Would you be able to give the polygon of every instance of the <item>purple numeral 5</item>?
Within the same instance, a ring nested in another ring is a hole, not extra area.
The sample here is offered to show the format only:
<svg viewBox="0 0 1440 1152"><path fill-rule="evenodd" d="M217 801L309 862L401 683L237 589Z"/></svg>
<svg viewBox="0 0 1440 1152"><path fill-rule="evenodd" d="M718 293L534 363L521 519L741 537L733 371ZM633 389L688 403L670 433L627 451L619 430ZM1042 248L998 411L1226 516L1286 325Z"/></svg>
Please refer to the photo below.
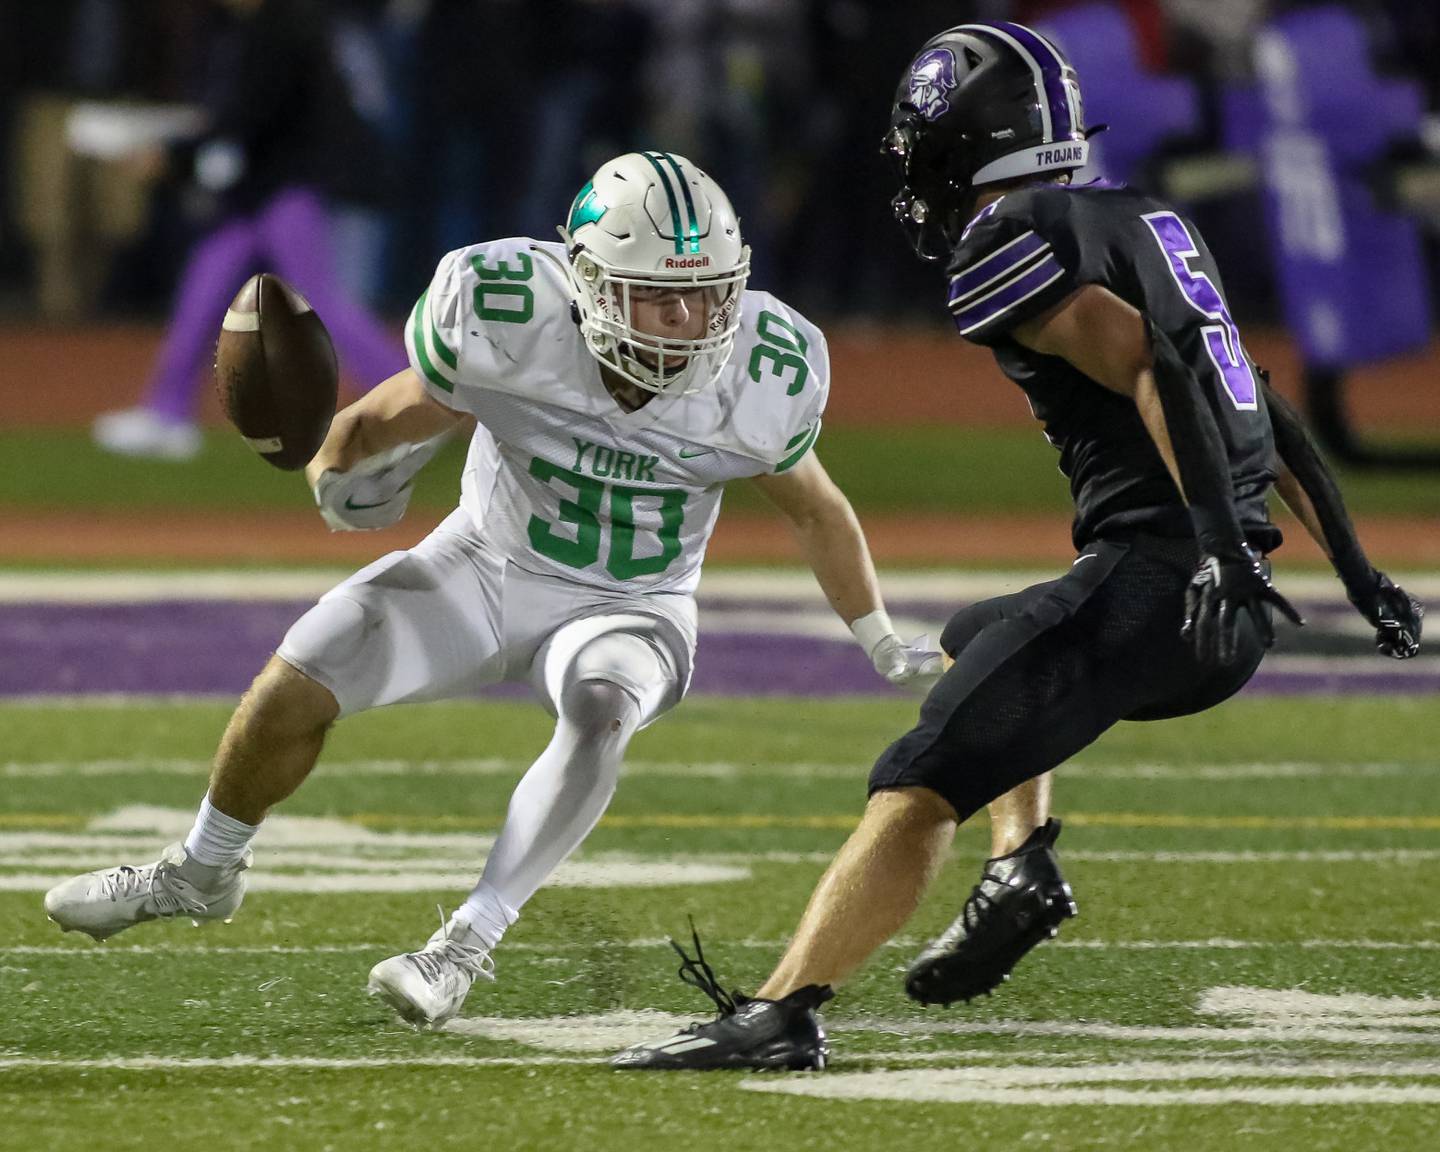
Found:
<svg viewBox="0 0 1440 1152"><path fill-rule="evenodd" d="M1204 272L1193 269L1189 262L1200 253L1180 218L1174 212L1164 211L1142 216L1167 258L1171 273L1190 305L1213 323L1204 325L1201 330L1206 347L1226 392L1235 408L1241 410L1257 410L1255 379L1244 355L1238 331L1216 286Z"/></svg>

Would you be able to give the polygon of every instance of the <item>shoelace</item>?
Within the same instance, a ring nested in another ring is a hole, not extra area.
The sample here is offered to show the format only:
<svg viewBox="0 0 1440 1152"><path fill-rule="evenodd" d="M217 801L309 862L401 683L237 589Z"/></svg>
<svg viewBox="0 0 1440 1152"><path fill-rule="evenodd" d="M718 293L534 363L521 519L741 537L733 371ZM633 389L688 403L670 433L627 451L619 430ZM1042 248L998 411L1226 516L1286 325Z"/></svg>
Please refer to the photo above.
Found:
<svg viewBox="0 0 1440 1152"><path fill-rule="evenodd" d="M713 970L704 957L698 933L691 921L692 940L696 954L693 958L687 955L681 946L672 938L668 941L683 961L677 973L682 982L703 991L717 1007L717 1020L735 1014L742 998L731 992L727 992L720 986ZM688 1026L684 1031L693 1032L706 1025L701 1021Z"/></svg>
<svg viewBox="0 0 1440 1152"><path fill-rule="evenodd" d="M473 980L494 975L494 963L487 948L469 945L442 935L439 942L410 955L410 960L429 983L437 983L442 979L447 963L458 968ZM437 905L443 931L448 926L443 910Z"/></svg>
<svg viewBox="0 0 1440 1152"><path fill-rule="evenodd" d="M961 919L967 931L971 930L981 924L995 909L995 901L984 889L984 882L989 881L1004 885L1003 879L988 872L984 872L979 883L974 886L962 909Z"/></svg>
<svg viewBox="0 0 1440 1152"><path fill-rule="evenodd" d="M175 890L169 882L168 874L158 865L145 870L123 865L105 875L104 888L106 896L113 901L130 898L144 892L155 900L155 915L163 919L181 914L199 914L207 911L204 903Z"/></svg>

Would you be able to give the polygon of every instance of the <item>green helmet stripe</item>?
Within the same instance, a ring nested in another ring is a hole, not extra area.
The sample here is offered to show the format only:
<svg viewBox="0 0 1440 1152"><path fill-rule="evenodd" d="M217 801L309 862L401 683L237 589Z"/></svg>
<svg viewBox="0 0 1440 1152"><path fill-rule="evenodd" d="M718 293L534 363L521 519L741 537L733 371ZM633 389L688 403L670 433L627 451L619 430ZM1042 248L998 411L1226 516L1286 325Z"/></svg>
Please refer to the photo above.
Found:
<svg viewBox="0 0 1440 1152"><path fill-rule="evenodd" d="M672 225L675 236L675 253L680 254L684 252L683 239L678 201L670 182L669 177L657 159L657 154L647 152L642 154L652 164L660 178L668 199L672 220Z"/></svg>
<svg viewBox="0 0 1440 1152"><path fill-rule="evenodd" d="M682 190L689 220L690 252L695 253L700 253L700 239L695 208L688 182L674 157L668 153L661 153L663 158L675 172L676 179Z"/></svg>

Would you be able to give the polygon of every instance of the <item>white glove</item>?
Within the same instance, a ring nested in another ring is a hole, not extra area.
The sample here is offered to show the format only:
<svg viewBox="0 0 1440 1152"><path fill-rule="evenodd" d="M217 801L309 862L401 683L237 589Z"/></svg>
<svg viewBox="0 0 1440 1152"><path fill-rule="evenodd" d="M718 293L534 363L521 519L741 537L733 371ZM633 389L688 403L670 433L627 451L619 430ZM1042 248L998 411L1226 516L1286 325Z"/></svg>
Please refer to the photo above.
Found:
<svg viewBox="0 0 1440 1152"><path fill-rule="evenodd" d="M926 693L944 671L942 653L931 646L928 634L918 637L907 644L895 632L887 613L880 609L854 621L850 626L853 635L870 657L877 672L893 685Z"/></svg>
<svg viewBox="0 0 1440 1152"><path fill-rule="evenodd" d="M332 531L363 531L380 529L398 522L405 513L411 493L414 476L439 450L448 436L440 435L424 442L402 444L364 460L344 473L326 469L319 475L312 489L321 515Z"/></svg>

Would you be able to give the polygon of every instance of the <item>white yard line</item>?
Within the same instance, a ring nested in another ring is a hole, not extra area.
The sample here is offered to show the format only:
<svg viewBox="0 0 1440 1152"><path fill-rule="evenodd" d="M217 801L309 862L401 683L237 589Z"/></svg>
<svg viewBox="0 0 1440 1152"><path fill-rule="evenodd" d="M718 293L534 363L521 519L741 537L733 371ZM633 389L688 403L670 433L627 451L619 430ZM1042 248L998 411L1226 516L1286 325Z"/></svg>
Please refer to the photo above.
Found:
<svg viewBox="0 0 1440 1152"><path fill-rule="evenodd" d="M352 573L348 568L301 570L227 570L107 571L61 569L0 573L0 602L69 602L88 603L223 599L280 600L315 598ZM967 601L1020 589L1063 573L1063 563L1047 568L966 572L887 570L880 575L888 600ZM699 597L824 603L810 572L798 567L728 570L713 566L705 569ZM1339 600L1343 594L1337 581L1323 574L1287 575L1286 591L1297 598ZM1432 572L1394 573L1404 586L1422 597L1440 595L1440 578Z"/></svg>
<svg viewBox="0 0 1440 1152"><path fill-rule="evenodd" d="M1067 776L1083 779L1193 780L1427 777L1440 774L1440 763L1405 763L1329 764L1314 762L1292 762L1225 764L1088 764L1081 762L1066 767ZM746 777L770 777L863 780L870 766L864 763L743 763L720 761L685 762L635 760L624 765L623 774L632 776L728 779ZM0 778L79 778L124 775L207 776L212 765L209 759L118 758L87 761L0 761ZM379 777L449 776L520 776L532 762L516 758L468 758L458 759L404 760L400 759L324 760L325 771L352 776Z"/></svg>
<svg viewBox="0 0 1440 1152"><path fill-rule="evenodd" d="M578 1057L556 1056L489 1057L399 1055L392 1057L344 1058L233 1055L213 1058L186 1058L150 1056L73 1059L30 1057L0 1057L0 1069L42 1069L139 1071L162 1070L261 1070L272 1069L349 1070L400 1067L532 1067L566 1065L604 1064L606 1058L598 1056Z"/></svg>
<svg viewBox="0 0 1440 1152"><path fill-rule="evenodd" d="M260 871L248 877L247 891L314 894L351 893L369 894L465 891L474 886L479 868L478 863L464 871L410 871L329 873L313 872L294 874ZM703 864L656 859L643 862L594 860L564 862L546 881L548 887L568 888L659 887L729 883L750 880L751 873L748 867ZM0 892L44 892L75 872L73 868L65 872L0 874Z"/></svg>
<svg viewBox="0 0 1440 1152"><path fill-rule="evenodd" d="M1046 943L1048 948L1106 951L1262 951L1286 949L1421 952L1440 950L1440 940L1312 939L1293 941L1269 941L1217 938L1190 940L1073 941L1062 939ZM0 955L57 955L93 959L129 956L317 954L382 951L396 947L397 941L307 946L226 946L142 945L108 942L98 947L79 940L75 945L0 945ZM498 952L532 952L555 955L589 952L598 949L647 949L668 946L665 936L622 940L596 939L577 942L536 943L506 940ZM725 941L726 948L778 951L788 943L788 938L752 939ZM925 943L917 938L899 937L882 946L890 950L914 949Z"/></svg>
<svg viewBox="0 0 1440 1152"><path fill-rule="evenodd" d="M827 1074L822 1076L743 1080L740 1087L747 1090L841 1101L889 1100L915 1102L1033 1107L1118 1106L1154 1107L1184 1105L1212 1107L1235 1104L1282 1107L1331 1107L1345 1105L1395 1106L1440 1104L1440 1085L1328 1084L1322 1087L1254 1087L1239 1085L1216 1088L1157 1089L1146 1087L1143 1079L1132 1080L1133 1087L1057 1087L1050 1085L1022 1087L957 1079L957 1070L904 1071Z"/></svg>

